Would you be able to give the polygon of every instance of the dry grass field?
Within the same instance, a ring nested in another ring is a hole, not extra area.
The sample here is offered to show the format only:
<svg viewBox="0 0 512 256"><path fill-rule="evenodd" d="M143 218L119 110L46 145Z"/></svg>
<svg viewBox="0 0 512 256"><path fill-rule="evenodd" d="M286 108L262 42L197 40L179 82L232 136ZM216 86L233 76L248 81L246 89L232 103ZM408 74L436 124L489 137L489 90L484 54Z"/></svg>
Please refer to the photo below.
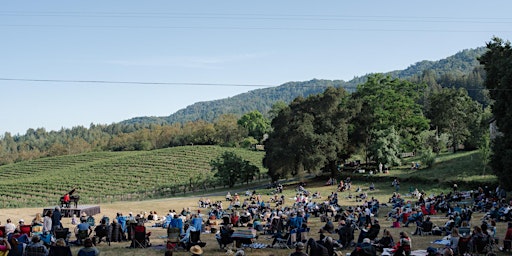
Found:
<svg viewBox="0 0 512 256"><path fill-rule="evenodd" d="M97 221L104 215L113 218L118 211L126 215L129 211L135 213L154 211L160 216L164 216L171 208L179 212L183 208L188 207L197 213L199 197L184 197L132 202L119 202L107 204L101 204L101 214L94 216ZM147 222L147 230L152 232L151 239L152 247L145 249L134 249L126 248L130 242L113 243L109 246L103 242L97 246L103 256L138 255L163 255L165 251L164 247L165 239L160 237L166 235L166 229L150 227L153 223ZM41 212L42 208L19 208L17 209L1 209L0 214L0 220L3 225L8 217L17 222L21 217L28 223L34 217L36 213ZM411 233L416 229L414 224L406 228L390 228L392 222L383 218L391 208L381 208L380 215L381 230L389 228L396 240L400 231ZM204 255L226 255L225 250L220 250L213 234L202 234L200 239L207 243ZM382 204L387 201L392 192L387 183L376 183L376 191L368 191L369 197L376 197ZM246 255L288 255L294 250L286 249L264 248L266 249L246 249ZM413 249L425 249L432 245L431 241L442 238L438 236L412 236ZM313 192L318 190L324 198L337 188L333 186L324 186L320 183L309 184L306 188ZM312 228L309 236L318 239L318 231L324 224L317 218L311 217L308 224ZM353 199L346 199L347 194L355 192L341 192L339 196L342 207L360 204ZM504 236L506 223L498 222L497 237L501 240ZM438 225L443 225L446 219L443 215L436 215L431 218ZM483 215L482 213L474 213L471 225L480 225L480 220ZM293 197L295 193L294 187L290 186L285 189L284 194L287 198ZM269 236L260 235L257 242L261 243L270 244L272 240L268 239ZM369 184L362 182L354 182L353 190L359 186L365 191ZM264 199L268 200L270 196L266 195L267 189L256 190L261 193ZM213 201L224 200L224 196L207 196ZM62 223L67 227L72 227L70 218L65 218ZM173 255L190 255L190 252L178 251ZM79 247L72 245L72 250L75 255ZM351 252L353 248L343 249L343 253ZM356 231L355 235L356 239L360 231ZM288 200L287 205L291 205L291 200ZM230 191L234 193L244 191ZM338 239L336 234L332 237ZM406 183L402 187L408 187ZM315 201L321 202L320 198ZM201 209L202 213L207 210Z"/></svg>

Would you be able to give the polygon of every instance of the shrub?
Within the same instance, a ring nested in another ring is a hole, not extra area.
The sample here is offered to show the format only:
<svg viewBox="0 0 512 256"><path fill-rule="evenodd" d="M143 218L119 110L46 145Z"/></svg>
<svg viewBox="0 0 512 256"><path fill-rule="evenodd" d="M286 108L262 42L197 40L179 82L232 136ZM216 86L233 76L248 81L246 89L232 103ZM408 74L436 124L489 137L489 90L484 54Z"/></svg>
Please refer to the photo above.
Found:
<svg viewBox="0 0 512 256"><path fill-rule="evenodd" d="M420 159L423 164L427 166L427 168L428 168L432 167L435 163L436 159L436 155L432 150L431 148L428 148L422 151Z"/></svg>

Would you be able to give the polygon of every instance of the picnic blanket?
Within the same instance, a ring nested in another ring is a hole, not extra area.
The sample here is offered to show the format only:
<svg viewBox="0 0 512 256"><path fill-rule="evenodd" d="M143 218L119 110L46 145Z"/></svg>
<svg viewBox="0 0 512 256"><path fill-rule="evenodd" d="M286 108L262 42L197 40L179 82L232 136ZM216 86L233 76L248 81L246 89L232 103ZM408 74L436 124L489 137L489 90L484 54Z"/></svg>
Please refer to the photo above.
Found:
<svg viewBox="0 0 512 256"><path fill-rule="evenodd" d="M250 239L255 238L255 237L254 233L250 230L235 230L231 236L233 238L237 238L241 239L245 238L246 239Z"/></svg>

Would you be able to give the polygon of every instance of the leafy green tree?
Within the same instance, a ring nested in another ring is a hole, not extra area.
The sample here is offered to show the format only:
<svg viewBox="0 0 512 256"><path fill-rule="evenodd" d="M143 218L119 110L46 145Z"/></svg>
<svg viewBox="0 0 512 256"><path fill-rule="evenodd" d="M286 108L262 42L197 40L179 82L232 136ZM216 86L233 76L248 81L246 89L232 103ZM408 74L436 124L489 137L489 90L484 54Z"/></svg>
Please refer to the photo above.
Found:
<svg viewBox="0 0 512 256"><path fill-rule="evenodd" d="M370 152L372 157L375 161L389 166L400 165L401 163L399 156L398 158L399 153L400 137L394 128L394 125L384 130L374 131L373 137L376 138L374 142L370 147Z"/></svg>
<svg viewBox="0 0 512 256"><path fill-rule="evenodd" d="M312 95L305 99L300 97L294 100L287 109L282 109L272 122L273 130L265 144L266 153L264 164L269 170L269 174L274 180L289 175L301 175L303 171L314 172L326 170L333 174L337 173L337 163L341 157L348 155L348 123L354 112L348 108L348 95L344 89L328 87L323 94Z"/></svg>
<svg viewBox="0 0 512 256"><path fill-rule="evenodd" d="M260 142L263 138L263 135L270 131L270 121L263 116L259 111L255 110L245 114L236 122L241 126L248 130L248 135L251 136Z"/></svg>
<svg viewBox="0 0 512 256"><path fill-rule="evenodd" d="M480 120L482 113L480 104L470 98L464 89L444 88L438 92L432 94L429 98L429 108L427 111L427 115L431 120L431 125L444 132L448 133L451 137L451 146L453 147L453 151L456 152L459 144L463 144L471 134L470 129L471 126L480 126Z"/></svg>
<svg viewBox="0 0 512 256"><path fill-rule="evenodd" d="M432 150L431 148L425 148L427 149L423 149L420 154L420 159L423 164L428 168L431 168L435 163L436 159L436 155Z"/></svg>
<svg viewBox="0 0 512 256"><path fill-rule="evenodd" d="M213 175L224 185L226 185L231 188L239 181L248 182L252 180L259 172L259 168L253 165L248 161L244 160L239 156L232 152L225 151L220 157L211 161L210 164L212 166L212 170L217 172Z"/></svg>
<svg viewBox="0 0 512 256"><path fill-rule="evenodd" d="M232 114L224 114L219 117L214 124L215 132L215 140L219 145L226 146L237 146L240 141L241 143L242 138L246 136L246 131L237 125L237 121L238 121L236 116Z"/></svg>
<svg viewBox="0 0 512 256"><path fill-rule="evenodd" d="M401 137L400 151L412 151L418 147L416 136L428 128L428 120L423 114L421 105L418 104L420 93L424 90L424 85L415 84L405 80L396 79L380 74L369 75L367 82L358 86L356 93L352 95L355 101L360 103L361 111L355 120L354 138L358 140L353 142L364 148L368 156L370 155L369 148L375 142L377 138L373 136L375 131L380 131L385 130L392 126Z"/></svg>
<svg viewBox="0 0 512 256"><path fill-rule="evenodd" d="M498 129L502 135L494 139L492 150L493 154L491 160L491 165L503 188L508 189L512 189L512 175L510 175L510 169L512 165L512 78L512 48L510 42L506 42L499 38L493 38L492 41L487 43L487 52L479 59L481 64L483 64L487 75L485 81L485 85L490 91L490 95L493 100L492 110Z"/></svg>
<svg viewBox="0 0 512 256"><path fill-rule="evenodd" d="M448 145L449 141L449 136L445 133L443 133L439 134L437 130L427 130L420 133L419 138L419 145L421 145L422 146L418 149L420 150L431 149L434 153L438 154L442 151L446 150L446 145Z"/></svg>

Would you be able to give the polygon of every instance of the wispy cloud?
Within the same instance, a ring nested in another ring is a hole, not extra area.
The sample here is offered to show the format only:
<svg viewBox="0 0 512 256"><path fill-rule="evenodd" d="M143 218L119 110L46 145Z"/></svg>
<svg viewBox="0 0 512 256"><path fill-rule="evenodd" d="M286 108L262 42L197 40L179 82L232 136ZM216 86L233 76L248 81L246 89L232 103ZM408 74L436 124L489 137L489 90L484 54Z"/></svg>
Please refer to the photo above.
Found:
<svg viewBox="0 0 512 256"><path fill-rule="evenodd" d="M164 57L152 57L137 59L115 60L107 61L108 64L127 66L152 67L170 67L189 68L212 69L222 69L224 66L236 64L261 58L270 55L265 53L253 53L251 54L244 54L220 56L186 56Z"/></svg>

